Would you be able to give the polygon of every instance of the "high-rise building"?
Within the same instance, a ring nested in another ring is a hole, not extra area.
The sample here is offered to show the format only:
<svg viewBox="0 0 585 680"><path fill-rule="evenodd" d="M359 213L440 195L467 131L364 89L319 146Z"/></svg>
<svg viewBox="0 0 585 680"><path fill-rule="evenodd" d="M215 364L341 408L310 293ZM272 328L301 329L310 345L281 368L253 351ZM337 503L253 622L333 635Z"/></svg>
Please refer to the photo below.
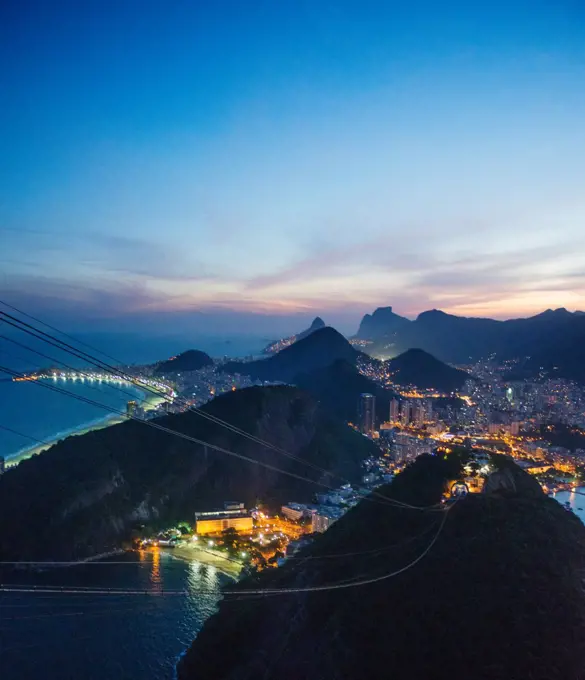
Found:
<svg viewBox="0 0 585 680"><path fill-rule="evenodd" d="M0 475L2 475L5 471L5 460L3 456L0 456Z"/></svg>
<svg viewBox="0 0 585 680"><path fill-rule="evenodd" d="M399 415L400 405L398 400L394 398L391 400L390 404L389 419L390 423L397 423L399 419Z"/></svg>
<svg viewBox="0 0 585 680"><path fill-rule="evenodd" d="M401 415L400 420L402 425L408 425L410 421L411 415L411 405L409 401L403 401L401 407Z"/></svg>
<svg viewBox="0 0 585 680"><path fill-rule="evenodd" d="M421 404L417 404L419 405L414 406L412 410L414 415L412 416L415 426L420 427L424 424L426 415L425 407Z"/></svg>
<svg viewBox="0 0 585 680"><path fill-rule="evenodd" d="M368 435L373 433L375 426L375 396L369 393L361 393L358 408L359 428L362 433Z"/></svg>
<svg viewBox="0 0 585 680"><path fill-rule="evenodd" d="M132 418L136 415L137 407L138 409L138 404L136 401L132 400L127 402L126 413L126 414L128 418Z"/></svg>

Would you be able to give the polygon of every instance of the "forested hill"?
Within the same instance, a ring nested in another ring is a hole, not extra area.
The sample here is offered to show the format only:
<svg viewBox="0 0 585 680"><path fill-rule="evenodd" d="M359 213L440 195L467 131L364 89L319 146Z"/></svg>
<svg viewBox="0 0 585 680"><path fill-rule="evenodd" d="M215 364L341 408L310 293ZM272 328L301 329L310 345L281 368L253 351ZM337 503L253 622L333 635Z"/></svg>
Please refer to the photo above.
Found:
<svg viewBox="0 0 585 680"><path fill-rule="evenodd" d="M423 350L414 348L409 350L389 361L389 366L393 374L393 382L402 386L413 385L419 388L429 388L448 393L459 390L470 376L465 371L454 368L436 358Z"/></svg>
<svg viewBox="0 0 585 680"><path fill-rule="evenodd" d="M350 511L309 548L277 570L243 581L237 588L285 588L302 590L263 597L225 596L216 615L209 619L179 666L179 679L217 678L303 680L376 678L442 680L457 678L489 680L562 680L583 678L585 663L585 597L581 581L585 563L585 528L577 518L541 492L525 474L514 466L494 473L490 494L471 496L455 504L446 515L436 511L419 511L365 501ZM439 499L444 482L456 474L446 460L424 455L380 493L423 507ZM302 588L334 586L321 592L303 592Z"/></svg>
<svg viewBox="0 0 585 680"><path fill-rule="evenodd" d="M154 372L158 375L163 375L166 373L171 373L193 371L199 370L204 367L213 365L213 361L209 355L199 350L190 349L172 358L158 363Z"/></svg>
<svg viewBox="0 0 585 680"><path fill-rule="evenodd" d="M67 438L39 456L26 460L0 477L0 560L71 559L87 557L117 548L141 524L151 525L177 519L192 519L194 511L221 507L224 500L237 499L250 507L260 499L276 507L291 499L310 501L314 493L322 487L204 447L133 420L105 429ZM324 412L310 396L291 386L251 388L222 395L205 406L204 410L335 474L352 479L360 475L360 463L373 449L373 444ZM277 453L213 423L192 412L160 418L155 422L305 478L337 485L339 480Z"/></svg>
<svg viewBox="0 0 585 680"><path fill-rule="evenodd" d="M331 327L325 327L317 330L274 355L268 358L250 362L229 362L223 365L222 370L227 372L248 375L252 378L267 381L294 382L296 377L301 373L311 372L328 366L337 360L341 359L355 365L360 355L342 335Z"/></svg>

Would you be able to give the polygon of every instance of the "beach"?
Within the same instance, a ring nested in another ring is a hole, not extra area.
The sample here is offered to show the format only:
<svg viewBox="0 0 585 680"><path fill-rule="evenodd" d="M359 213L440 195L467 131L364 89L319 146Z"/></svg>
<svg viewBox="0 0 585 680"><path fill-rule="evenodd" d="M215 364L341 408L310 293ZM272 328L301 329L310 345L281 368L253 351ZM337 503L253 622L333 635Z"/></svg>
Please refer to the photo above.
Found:
<svg viewBox="0 0 585 680"><path fill-rule="evenodd" d="M232 578L237 580L243 568L243 564L239 561L210 550L203 548L196 544L189 543L167 550L163 550L164 554L168 555L177 559L189 562L196 561L216 568L224 574Z"/></svg>
<svg viewBox="0 0 585 680"><path fill-rule="evenodd" d="M26 448L14 454L6 456L5 464L7 468L14 467L24 460L41 453L47 450L62 440L72 436L79 436L89 432L103 429L123 422L127 420L126 416L111 413L94 422L82 424L78 428L73 428L50 439L41 444L37 444ZM156 409L160 404L164 403L165 398L151 393L143 393L140 404L145 411L150 411Z"/></svg>

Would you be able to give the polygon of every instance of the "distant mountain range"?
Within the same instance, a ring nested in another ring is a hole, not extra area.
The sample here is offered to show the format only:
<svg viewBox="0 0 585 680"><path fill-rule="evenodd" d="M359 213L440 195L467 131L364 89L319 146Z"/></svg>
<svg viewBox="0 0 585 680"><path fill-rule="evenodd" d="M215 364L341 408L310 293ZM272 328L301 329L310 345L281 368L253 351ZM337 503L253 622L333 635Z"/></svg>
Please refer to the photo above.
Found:
<svg viewBox="0 0 585 680"><path fill-rule="evenodd" d="M391 307L385 307L363 317L356 338L372 341L367 350L378 355L396 356L412 348L423 349L443 361L462 364L494 354L503 359L530 357L527 367L532 370L542 367L552 370L556 368L561 376L585 380L585 314L581 312L570 312L565 309L548 310L532 317L502 321L486 318L459 317L437 310L423 312L413 321L394 313Z"/></svg>
<svg viewBox="0 0 585 680"><path fill-rule="evenodd" d="M326 325L322 318L316 317L311 324L310 327L299 333L293 336L272 342L264 348L263 353L266 354L273 354L279 351L285 347L292 344L297 341L303 339L315 331L325 327Z"/></svg>

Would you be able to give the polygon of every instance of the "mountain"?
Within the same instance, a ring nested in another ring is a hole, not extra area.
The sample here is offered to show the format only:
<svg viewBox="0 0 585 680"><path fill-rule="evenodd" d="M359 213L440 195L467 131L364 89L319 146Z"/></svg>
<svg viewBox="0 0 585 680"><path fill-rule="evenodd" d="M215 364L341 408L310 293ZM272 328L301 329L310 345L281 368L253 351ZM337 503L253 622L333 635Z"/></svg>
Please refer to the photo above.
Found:
<svg viewBox="0 0 585 680"><path fill-rule="evenodd" d="M184 352L168 360L159 363L155 370L155 374L162 375L168 373L195 371L205 367L213 365L213 361L211 357L204 352L192 349Z"/></svg>
<svg viewBox="0 0 585 680"><path fill-rule="evenodd" d="M393 337L399 329L403 328L410 323L409 319L400 316L394 313L391 307L382 307L376 309L372 315L366 313L361 322L356 337L362 339L380 339Z"/></svg>
<svg viewBox="0 0 585 680"><path fill-rule="evenodd" d="M298 375L295 380L295 384L300 388L310 393L329 411L346 422L355 422L359 398L362 393L370 393L376 396L376 422L385 422L388 418L390 401L396 396L394 392L381 387L358 371L355 366L341 358L329 365L311 372Z"/></svg>
<svg viewBox="0 0 585 680"><path fill-rule="evenodd" d="M585 593L581 585L585 565L585 527L554 500L546 496L529 476L510 462L511 468L495 472L490 482L491 493L471 495L451 506L447 515L363 501L284 566L244 580L235 587L243 595L225 595L216 614L209 618L178 666L178 680L209 678L304 680L376 678L446 680L453 678L559 680L584 677L585 645L580 634L585 625ZM450 461L434 456L422 456L379 493L421 507L439 501L445 482L457 475ZM246 589L289 589L283 593L264 596L245 596Z"/></svg>
<svg viewBox="0 0 585 680"><path fill-rule="evenodd" d="M254 379L270 381L293 382L298 374L310 372L327 366L340 358L354 365L360 355L343 336L331 327L325 327L315 331L303 339L287 347L271 357L250 362L229 362L223 365L220 369L226 372L247 375Z"/></svg>
<svg viewBox="0 0 585 680"><path fill-rule="evenodd" d="M341 482L335 475L351 479L359 478L361 461L376 449L372 443L332 417L307 394L287 385L243 389L220 396L204 406L203 410L330 472L326 474L266 448L191 412L159 418L156 423L299 476L291 477L271 469L193 443L136 421L128 421L105 429L67 438L40 455L26 460L0 477L0 560L74 560L114 550L131 537L133 530L142 524L153 528L179 519L192 520L194 511L220 507L225 499L236 499L251 507L260 499L275 509L288 500L310 501L320 487L311 481L335 486Z"/></svg>
<svg viewBox="0 0 585 680"><path fill-rule="evenodd" d="M272 342L264 348L263 353L266 354L274 354L284 347L288 346L299 340L303 339L315 331L325 327L326 325L321 317L316 317L312 322L309 328L306 329L298 334Z"/></svg>
<svg viewBox="0 0 585 680"><path fill-rule="evenodd" d="M296 337L296 341L300 340L306 337L315 331L325 327L326 325L324 321L320 317L316 317L311 324L310 327L300 333Z"/></svg>
<svg viewBox="0 0 585 680"><path fill-rule="evenodd" d="M441 392L448 393L458 391L469 377L466 372L449 366L423 350L415 348L407 351L388 362L390 370L393 374L392 380L399 385L404 386L412 385L419 388L428 389L435 389Z"/></svg>
<svg viewBox="0 0 585 680"><path fill-rule="evenodd" d="M543 312L532 317L502 321L486 318L459 317L436 309L423 312L413 321L397 316L390 307L377 309L372 316L366 315L359 326L358 337L369 340L368 351L373 354L397 355L411 348L420 348L446 362L463 364L493 355L503 359L520 358L529 356L547 366L554 366L564 357L563 372L565 376L583 380L579 347L585 344L585 315L581 312L570 312L563 308Z"/></svg>

